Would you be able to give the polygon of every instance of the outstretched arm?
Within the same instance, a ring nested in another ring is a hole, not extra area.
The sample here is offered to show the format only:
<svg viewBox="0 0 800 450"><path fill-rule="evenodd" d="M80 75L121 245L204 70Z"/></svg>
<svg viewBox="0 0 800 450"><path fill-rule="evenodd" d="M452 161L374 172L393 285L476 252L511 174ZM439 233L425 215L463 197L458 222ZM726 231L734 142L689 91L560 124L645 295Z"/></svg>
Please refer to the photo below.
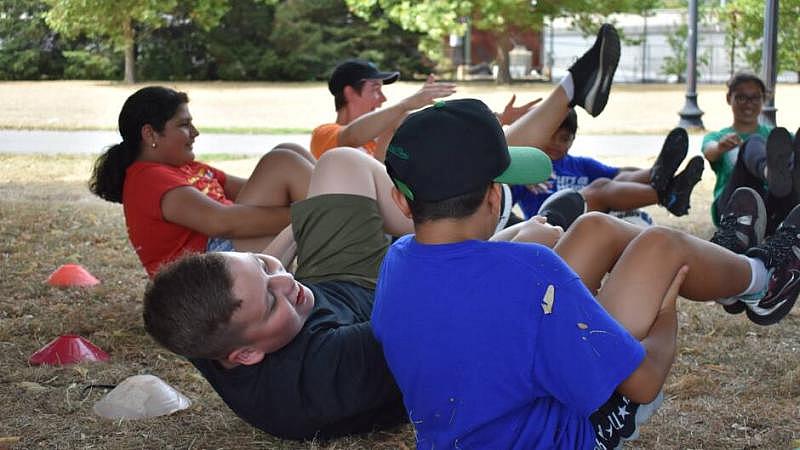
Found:
<svg viewBox="0 0 800 450"><path fill-rule="evenodd" d="M393 131L404 118L407 113L430 104L436 99L448 96L455 92L455 83L438 83L432 75L430 75L421 89L411 96L404 99L394 105L371 112L358 118L341 129L338 136L338 142L339 146L359 147L388 131Z"/></svg>

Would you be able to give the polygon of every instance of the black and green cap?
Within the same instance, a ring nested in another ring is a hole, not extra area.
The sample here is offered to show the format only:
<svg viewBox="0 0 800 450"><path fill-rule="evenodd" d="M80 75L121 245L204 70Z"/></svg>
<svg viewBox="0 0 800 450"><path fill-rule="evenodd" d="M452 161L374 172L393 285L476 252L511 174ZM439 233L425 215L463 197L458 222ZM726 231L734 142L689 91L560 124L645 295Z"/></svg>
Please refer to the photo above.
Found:
<svg viewBox="0 0 800 450"><path fill-rule="evenodd" d="M409 115L397 130L387 149L385 161L388 173L397 187L408 199L436 202L477 190L493 181L508 184L532 184L546 181L552 173L552 163L549 157L540 150L532 147L508 147L501 125L494 114L483 102L475 99L460 99L439 102L428 108Z"/></svg>

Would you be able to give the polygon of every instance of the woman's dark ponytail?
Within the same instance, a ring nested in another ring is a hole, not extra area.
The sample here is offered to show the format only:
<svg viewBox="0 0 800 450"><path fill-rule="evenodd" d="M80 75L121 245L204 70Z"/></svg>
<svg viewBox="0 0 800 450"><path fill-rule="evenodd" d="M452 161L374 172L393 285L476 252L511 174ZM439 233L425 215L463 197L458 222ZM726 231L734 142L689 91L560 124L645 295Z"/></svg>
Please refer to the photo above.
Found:
<svg viewBox="0 0 800 450"><path fill-rule="evenodd" d="M107 201L118 203L122 203L122 192L127 168L138 158L140 151L138 147L134 149L127 147L130 145L123 141L123 142L110 147L101 155L95 161L91 177L89 181L89 188L91 192Z"/></svg>

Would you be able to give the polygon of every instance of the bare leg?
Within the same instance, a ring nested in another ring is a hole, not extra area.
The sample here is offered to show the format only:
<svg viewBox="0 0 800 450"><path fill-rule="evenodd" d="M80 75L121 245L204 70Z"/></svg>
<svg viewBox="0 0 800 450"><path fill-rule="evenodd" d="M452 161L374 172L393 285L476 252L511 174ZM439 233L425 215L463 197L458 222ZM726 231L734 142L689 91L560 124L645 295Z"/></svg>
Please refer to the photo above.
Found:
<svg viewBox="0 0 800 450"><path fill-rule="evenodd" d="M552 136L566 116L568 110L569 100L565 91L561 86L557 86L544 101L529 111L507 128L506 137L508 144L514 146L532 146L540 148L547 144Z"/></svg>
<svg viewBox="0 0 800 450"><path fill-rule="evenodd" d="M309 182L314 165L294 149L285 149L276 147L261 158L253 172L237 196L236 202L241 204L263 206L287 206L306 197ZM261 251L270 243L274 236L268 235L263 237L234 240L234 247L240 251Z"/></svg>
<svg viewBox="0 0 800 450"><path fill-rule="evenodd" d="M293 143L287 143L278 144L274 149L283 149L292 151L303 157L305 159L309 161L312 165L316 164L316 160L309 150L300 145Z"/></svg>
<svg viewBox="0 0 800 450"><path fill-rule="evenodd" d="M658 197L656 191L648 184L644 184L636 182L622 181L613 180L606 178L601 178L595 180L580 191L587 203L587 209L590 211L596 211L607 212L611 210L618 210L623 211L651 205L658 203Z"/></svg>
<svg viewBox="0 0 800 450"><path fill-rule="evenodd" d="M646 336L659 310L670 285L681 267L687 265L689 269L679 295L691 300L708 301L737 295L747 288L751 277L750 266L745 257L733 253L719 246L684 233L662 227L650 227L637 233L638 228L614 218L595 213L589 214L575 222L556 247L556 251L578 274L590 289L598 285L607 271L612 270L596 297L603 307L639 340ZM628 237L630 242L619 249Z"/></svg>
<svg viewBox="0 0 800 450"><path fill-rule="evenodd" d="M405 217L392 200L391 193L393 185L386 172L385 166L370 156L358 150L350 148L338 148L324 153L317 163L316 167L309 186L308 197L313 197L318 195L339 193L365 196L376 199L379 210L384 220L384 228L387 233L399 235L413 232L413 225L411 220Z"/></svg>
<svg viewBox="0 0 800 450"><path fill-rule="evenodd" d="M638 169L634 170L623 170L618 173L614 178L615 181L625 181L641 183L649 185L651 176L651 169Z"/></svg>

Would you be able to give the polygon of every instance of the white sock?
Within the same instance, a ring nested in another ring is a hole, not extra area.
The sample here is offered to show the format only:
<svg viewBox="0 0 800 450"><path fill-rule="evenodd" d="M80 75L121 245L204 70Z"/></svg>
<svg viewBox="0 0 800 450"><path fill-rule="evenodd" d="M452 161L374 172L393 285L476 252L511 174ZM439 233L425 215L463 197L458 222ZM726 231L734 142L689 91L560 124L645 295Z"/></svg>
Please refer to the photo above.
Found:
<svg viewBox="0 0 800 450"><path fill-rule="evenodd" d="M563 77L559 84L564 90L567 96L569 101L572 101L574 96L574 83L572 78L571 73L568 72L564 78Z"/></svg>
<svg viewBox="0 0 800 450"><path fill-rule="evenodd" d="M750 265L751 271L751 277L749 286L738 296L743 296L751 294L754 294L765 291L768 287L769 273L764 264L763 261L757 258L745 257Z"/></svg>

